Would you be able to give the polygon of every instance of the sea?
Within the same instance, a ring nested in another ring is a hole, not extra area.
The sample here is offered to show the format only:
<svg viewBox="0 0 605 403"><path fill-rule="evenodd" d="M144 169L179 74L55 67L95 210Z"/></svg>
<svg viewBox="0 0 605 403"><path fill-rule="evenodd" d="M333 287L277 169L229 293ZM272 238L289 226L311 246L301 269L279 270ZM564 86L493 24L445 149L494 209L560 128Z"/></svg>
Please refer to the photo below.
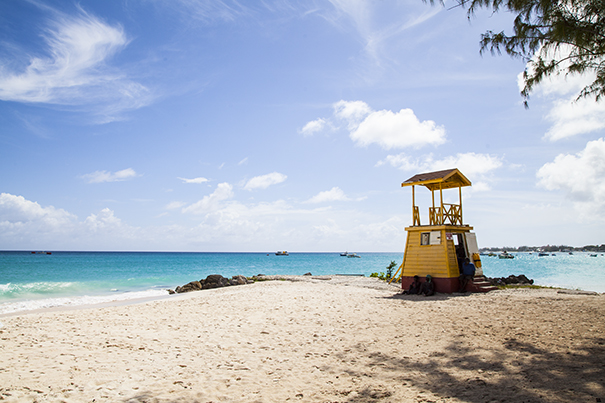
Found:
<svg viewBox="0 0 605 403"><path fill-rule="evenodd" d="M271 275L302 275L308 273L315 275L358 275L369 276L373 273L384 272L391 261L401 264L404 253L358 253L359 258L341 257L339 252L329 253L291 253L287 256L278 256L274 253L198 253L176 252L71 252L53 251L49 253L33 253L29 251L0 251L0 316L15 313L60 307L73 307L109 303L127 303L140 299L166 297L169 290L194 280L200 280L211 274L220 274L226 277L237 275L252 276L260 274ZM515 259L500 259L496 256L481 256L484 274L489 277L505 277L523 274L540 285L605 293L605 256L601 253L572 253L557 253L539 257L537 253L513 253Z"/></svg>

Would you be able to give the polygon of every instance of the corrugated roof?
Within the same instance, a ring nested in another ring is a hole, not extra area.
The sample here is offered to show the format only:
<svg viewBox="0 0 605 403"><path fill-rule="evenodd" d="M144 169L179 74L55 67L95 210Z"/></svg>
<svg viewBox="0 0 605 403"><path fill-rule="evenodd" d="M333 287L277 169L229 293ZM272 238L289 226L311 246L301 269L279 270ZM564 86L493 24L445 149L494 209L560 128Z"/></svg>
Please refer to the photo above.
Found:
<svg viewBox="0 0 605 403"><path fill-rule="evenodd" d="M439 189L440 188L445 189L457 187L471 186L471 182L456 168L451 169L424 173L415 175L402 183L401 186L421 185L425 186L431 190Z"/></svg>

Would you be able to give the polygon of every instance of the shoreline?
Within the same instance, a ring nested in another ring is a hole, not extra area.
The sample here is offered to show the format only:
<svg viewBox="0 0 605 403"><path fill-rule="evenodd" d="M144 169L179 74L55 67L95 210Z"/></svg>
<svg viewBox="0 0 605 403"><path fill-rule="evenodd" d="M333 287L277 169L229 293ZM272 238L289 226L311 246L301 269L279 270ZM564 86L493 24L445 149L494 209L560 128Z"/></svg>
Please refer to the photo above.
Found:
<svg viewBox="0 0 605 403"><path fill-rule="evenodd" d="M0 312L0 318L39 313L68 311L84 309L93 309L117 306L130 305L143 303L166 299L175 298L179 295L185 295L198 292L194 291L185 293L170 295L167 287L166 294L162 294L131 298L122 298L123 296L128 295L133 291L126 291L117 295L118 299L112 299L105 301L93 303L74 304L66 303L55 306L44 307L31 309L24 309L3 313ZM325 281L330 284L342 284L388 290L396 290L401 291L401 287L399 283L388 283L377 279L358 274L334 274L332 275L263 275L258 282L271 281L278 281L282 280L295 282L300 281L312 282L319 281ZM537 285L535 286L521 285L517 287L520 288L526 288L551 289L572 294L594 295L605 294L594 291ZM53 300L58 298L41 298L39 299L17 301L20 303L30 301L40 301ZM109 293L98 296L93 296L93 298L99 297L104 298L115 298ZM437 295L457 295L455 294L449 294L437 293ZM73 298L89 297L85 296L74 296ZM58 297L68 299L71 297ZM518 288L512 284L512 288ZM8 300L3 303L10 303ZM199 290L202 292L209 290Z"/></svg>
<svg viewBox="0 0 605 403"><path fill-rule="evenodd" d="M505 289L483 294L439 294L433 297L399 295L399 288L368 277L277 276L286 279L174 295L159 300L116 306L24 314L3 318L0 333L0 398L10 402L40 401L153 402L219 401L236 402L330 401L335 402L392 402L541 401L548 402L593 401L604 396L605 324L600 320L605 314L605 295L562 294L552 289Z"/></svg>

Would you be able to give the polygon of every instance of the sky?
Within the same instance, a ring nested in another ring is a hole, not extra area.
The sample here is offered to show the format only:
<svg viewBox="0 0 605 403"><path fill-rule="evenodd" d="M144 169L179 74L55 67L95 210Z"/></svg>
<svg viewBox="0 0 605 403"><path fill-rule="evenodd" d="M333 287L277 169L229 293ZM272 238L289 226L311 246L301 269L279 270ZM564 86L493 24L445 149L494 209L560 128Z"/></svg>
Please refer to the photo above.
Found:
<svg viewBox="0 0 605 403"><path fill-rule="evenodd" d="M417 173L458 168L473 184L463 190L463 223L473 226L480 247L561 244L576 246L605 243L605 103L574 99L590 76L557 76L536 87L525 109L518 84L526 62L503 55L480 54L480 35L489 30L511 32L513 15L483 11L469 19L464 10L450 3L431 5L419 0L267 0L254 2L189 0L53 1L0 1L0 250L94 250L246 252L403 251L412 210L411 189L400 184ZM429 190L416 189L422 224L428 223ZM458 202L458 191L445 192L446 201Z"/></svg>

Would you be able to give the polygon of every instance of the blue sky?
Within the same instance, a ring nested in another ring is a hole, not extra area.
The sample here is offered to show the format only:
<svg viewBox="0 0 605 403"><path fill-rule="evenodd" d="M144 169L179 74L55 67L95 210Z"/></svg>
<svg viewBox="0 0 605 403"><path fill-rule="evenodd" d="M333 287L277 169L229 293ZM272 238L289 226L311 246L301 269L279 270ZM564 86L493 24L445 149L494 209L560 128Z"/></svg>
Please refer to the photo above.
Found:
<svg viewBox="0 0 605 403"><path fill-rule="evenodd" d="M557 77L541 85L532 95L528 111L523 107L518 80L525 63L505 56L479 55L480 33L511 29L512 15L479 13L469 21L463 9L429 5L419 1L284 1L125 0L114 2L22 1L0 2L0 249L240 251L401 251L405 244L405 227L411 224L411 190L399 184L416 173L458 167L474 184L463 192L464 221L475 228L480 246L504 246L603 243L605 212L605 105L591 101L572 101L589 77ZM423 222L428 220L428 191L418 190Z"/></svg>

